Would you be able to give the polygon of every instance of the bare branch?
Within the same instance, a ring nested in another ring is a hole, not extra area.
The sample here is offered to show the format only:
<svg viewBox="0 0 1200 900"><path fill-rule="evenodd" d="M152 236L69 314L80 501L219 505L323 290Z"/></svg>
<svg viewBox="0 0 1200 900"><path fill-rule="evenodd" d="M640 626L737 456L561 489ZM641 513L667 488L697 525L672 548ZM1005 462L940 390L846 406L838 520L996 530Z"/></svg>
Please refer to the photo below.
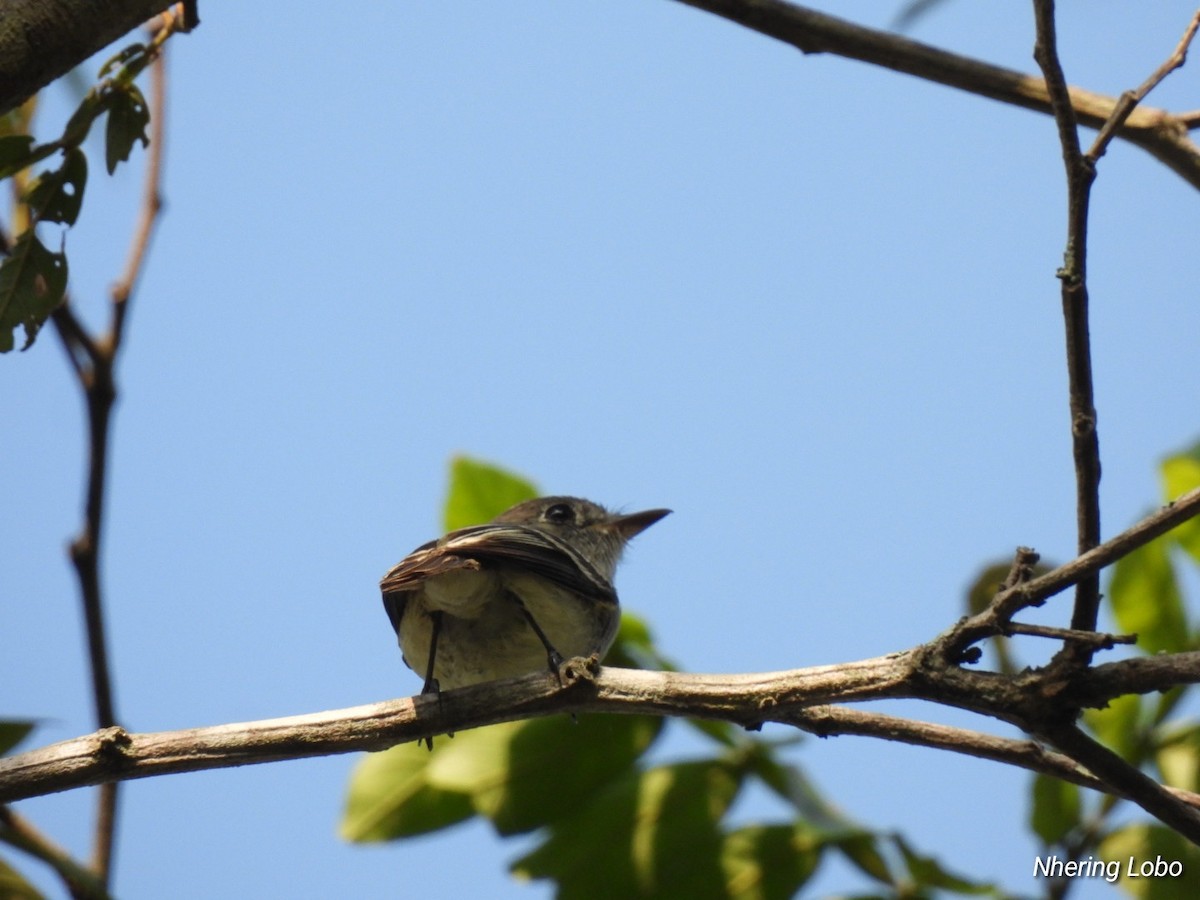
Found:
<svg viewBox="0 0 1200 900"><path fill-rule="evenodd" d="M907 744L946 750L1019 767L1061 779L1102 793L1113 794L1114 788L1092 774L1069 757L1051 750L1037 741L1005 738L951 726L905 719L885 714L830 706L816 706L797 712L789 718L790 723L820 737L851 735L875 737ZM1200 794L1167 786L1168 791L1181 802L1200 811Z"/></svg>
<svg viewBox="0 0 1200 900"><path fill-rule="evenodd" d="M385 748L391 745L500 722L566 712L650 714L718 719L753 728L768 722L811 725L811 707L836 702L908 697L960 706L1009 721L1041 722L1063 706L1046 704L1056 687L1066 703L1085 695L1102 704L1104 693L1129 693L1122 680L1154 691L1165 678L1175 684L1200 681L1200 653L1113 663L1093 685L1091 671L1078 672L1072 685L1049 684L1046 673L1025 673L1013 677L961 671L930 672L923 648L850 663L780 672L737 675L703 675L604 668L595 676L578 676L563 687L548 673L332 712L163 733L132 734L115 727L0 760L0 803L109 781ZM999 744L982 754L983 737L959 747L948 741L945 748L1012 762L1010 746ZM1123 780L1116 789L1136 799L1141 795ZM1053 775L1071 775L1052 756ZM1152 661L1154 671L1138 668ZM1023 751L1026 764L1033 751Z"/></svg>
<svg viewBox="0 0 1200 900"><path fill-rule="evenodd" d="M50 866L57 873L72 896L92 900L108 900L108 892L96 876L73 860L67 852L15 811L0 805L0 836L5 842L26 852Z"/></svg>
<svg viewBox="0 0 1200 900"><path fill-rule="evenodd" d="M1091 185L1095 176L1094 164L1082 155L1075 114L1057 51L1053 0L1034 0L1037 37L1033 54L1044 74L1060 139L1068 189L1067 236L1063 267L1058 271L1065 328L1071 426L1076 488L1077 554L1083 554L1100 543L1099 481L1101 473L1090 347L1088 296L1086 277L1088 220ZM1090 575L1078 581L1070 628L1087 632L1096 628L1100 598L1098 576ZM1077 644L1063 649L1081 660L1090 659L1090 650Z"/></svg>
<svg viewBox="0 0 1200 900"><path fill-rule="evenodd" d="M1188 492L1118 535L1069 562L1035 578L1016 577L1012 572L987 609L973 616L964 618L935 641L948 660L959 660L968 646L985 638L1003 635L1013 616L1023 609L1042 605L1046 599L1077 583L1083 578L1093 576L1115 561L1200 514L1200 488ZM1037 555L1025 548L1019 548L1013 573L1027 572Z"/></svg>
<svg viewBox="0 0 1200 900"><path fill-rule="evenodd" d="M1118 793L1132 801L1195 844L1200 844L1200 811L1137 769L1072 725L1046 729L1043 735L1062 751L1083 765Z"/></svg>
<svg viewBox="0 0 1200 900"><path fill-rule="evenodd" d="M1053 113L1048 88L1043 79L953 53L882 31L874 30L779 0L679 0L791 45L807 54L830 53L883 67L1041 113ZM1200 117L1181 118L1166 111L1137 107L1117 130L1117 135L1151 154L1195 187L1200 189L1200 149L1189 138L1188 129L1200 122ZM1071 104L1081 125L1098 129L1111 117L1118 103L1117 99L1077 88L1070 88Z"/></svg>
<svg viewBox="0 0 1200 900"><path fill-rule="evenodd" d="M1200 26L1200 9L1193 16L1179 42L1168 58L1136 89L1122 94L1108 119L1101 128L1086 156L1093 165L1105 152L1120 127L1126 121L1138 104L1172 72L1184 65L1188 50Z"/></svg>
<svg viewBox="0 0 1200 900"><path fill-rule="evenodd" d="M107 333L100 340L91 335L75 315L67 298L54 312L53 321L85 397L89 437L88 466L83 527L70 545L70 554L79 582L86 630L95 713L99 728L115 727L117 720L105 631L100 566L103 531L111 415L116 398L115 369L122 342L130 298L142 267L161 205L160 187L165 109L165 66L162 43L179 24L169 19L153 41L157 55L151 67L151 141L147 158L142 205L125 268L112 290L111 316ZM116 781L101 786L94 834L92 868L104 884L108 883L115 843L118 790Z"/></svg>

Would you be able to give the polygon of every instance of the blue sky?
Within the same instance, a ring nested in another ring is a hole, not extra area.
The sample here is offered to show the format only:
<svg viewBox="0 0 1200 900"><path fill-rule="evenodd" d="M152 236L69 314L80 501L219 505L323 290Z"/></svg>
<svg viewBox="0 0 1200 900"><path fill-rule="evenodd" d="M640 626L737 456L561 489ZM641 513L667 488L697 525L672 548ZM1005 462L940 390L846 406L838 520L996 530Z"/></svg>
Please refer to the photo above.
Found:
<svg viewBox="0 0 1200 900"><path fill-rule="evenodd" d="M676 514L638 539L617 580L623 602L649 619L663 650L692 671L758 671L855 660L926 641L961 615L961 594L981 564L1026 543L1061 561L1074 547L1074 506L1057 279L1065 232L1063 172L1051 119L831 56L811 57L675 2L559 2L367 5L340 16L327 5L207 5L195 34L172 41L164 215L137 298L120 372L104 577L119 714L131 730L164 730L345 707L415 693L420 681L401 664L375 585L388 566L437 532L449 457L460 451L516 469L545 488L631 509L668 505ZM514 884L503 865L518 852L478 825L400 846L347 847L335 832L353 756L138 781L124 791L116 886L122 896L288 895L549 897L549 887ZM1157 501L1156 462L1200 437L1193 368L1200 323L1192 264L1200 211L1192 190L1141 151L1118 141L1103 160L1094 196L1091 269L1105 535L1113 535ZM0 695L3 714L43 718L33 742L46 744L92 730L77 593L62 547L77 526L83 453L81 404L53 334L0 364L4 440ZM1035 847L1024 832L1026 774L937 752L846 738L804 742L793 755L850 814L875 827L900 829L951 865L1029 892ZM1071 82L1112 94L1139 83L1174 46L1193 8L1176 0L1151 4L1060 3L1063 60ZM106 180L94 155L88 203L69 239L73 294L94 321L121 263L140 177L135 167ZM917 39L1032 72L1029 5L948 3L917 25ZM73 851L85 856L94 797L77 792L26 802L19 808ZM1149 102L1177 110L1200 107L1200 69L1174 74ZM899 4L837 3L837 14L883 28ZM906 704L888 708L956 724L992 727L963 715ZM836 867L821 877L822 892L862 887ZM40 123L48 134L64 120L58 100ZM740 815L780 814L752 797ZM699 748L680 736L667 749L682 756ZM1077 896L1109 896L1106 885L1084 885ZM1042 619L1065 621L1061 599Z"/></svg>

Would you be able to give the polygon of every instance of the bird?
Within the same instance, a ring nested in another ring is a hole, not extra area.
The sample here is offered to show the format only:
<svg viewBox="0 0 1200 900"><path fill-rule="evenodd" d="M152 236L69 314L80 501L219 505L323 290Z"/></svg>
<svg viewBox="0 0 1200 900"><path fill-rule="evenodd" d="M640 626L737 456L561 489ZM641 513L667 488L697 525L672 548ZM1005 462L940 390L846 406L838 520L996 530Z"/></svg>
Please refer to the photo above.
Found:
<svg viewBox="0 0 1200 900"><path fill-rule="evenodd" d="M423 694L536 672L546 667L562 681L560 669L565 659L580 656L602 659L616 637L620 615L618 596L612 584L618 561L628 541L671 512L662 508L626 514L612 512L594 502L570 496L547 496L519 503L486 524L456 530L417 548L386 573L380 583L383 603L408 667L424 678Z"/></svg>

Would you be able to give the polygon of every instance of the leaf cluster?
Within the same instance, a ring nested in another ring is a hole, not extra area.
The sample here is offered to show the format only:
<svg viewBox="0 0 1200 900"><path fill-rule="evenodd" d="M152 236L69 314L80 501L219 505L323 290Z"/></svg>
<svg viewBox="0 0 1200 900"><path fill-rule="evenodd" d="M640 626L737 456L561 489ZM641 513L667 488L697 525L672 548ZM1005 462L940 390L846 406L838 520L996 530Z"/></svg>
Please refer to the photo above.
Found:
<svg viewBox="0 0 1200 900"><path fill-rule="evenodd" d="M14 237L0 261L0 353L14 348L16 327L23 326L25 335L23 350L32 345L41 326L65 296L69 265L63 246L56 252L48 248L36 230L39 223L73 227L81 211L89 167L83 146L96 121L107 114L105 133L105 164L110 176L119 164L128 160L135 144L148 145L149 108L134 79L156 58L158 43L130 45L105 63L99 71L100 81L88 91L68 121L59 138L39 145L28 132L34 101L0 120L0 179L13 178L17 204L14 214ZM30 180L26 173L31 167L58 154L57 163Z"/></svg>

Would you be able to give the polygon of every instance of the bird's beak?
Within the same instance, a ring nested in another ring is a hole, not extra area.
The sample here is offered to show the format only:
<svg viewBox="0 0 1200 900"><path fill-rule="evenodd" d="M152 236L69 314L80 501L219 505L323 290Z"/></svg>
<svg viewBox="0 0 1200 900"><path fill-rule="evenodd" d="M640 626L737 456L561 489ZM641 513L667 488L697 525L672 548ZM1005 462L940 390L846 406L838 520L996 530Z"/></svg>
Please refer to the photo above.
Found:
<svg viewBox="0 0 1200 900"><path fill-rule="evenodd" d="M625 540L629 540L672 512L668 509L652 509L644 511L628 514L613 517L610 524Z"/></svg>

